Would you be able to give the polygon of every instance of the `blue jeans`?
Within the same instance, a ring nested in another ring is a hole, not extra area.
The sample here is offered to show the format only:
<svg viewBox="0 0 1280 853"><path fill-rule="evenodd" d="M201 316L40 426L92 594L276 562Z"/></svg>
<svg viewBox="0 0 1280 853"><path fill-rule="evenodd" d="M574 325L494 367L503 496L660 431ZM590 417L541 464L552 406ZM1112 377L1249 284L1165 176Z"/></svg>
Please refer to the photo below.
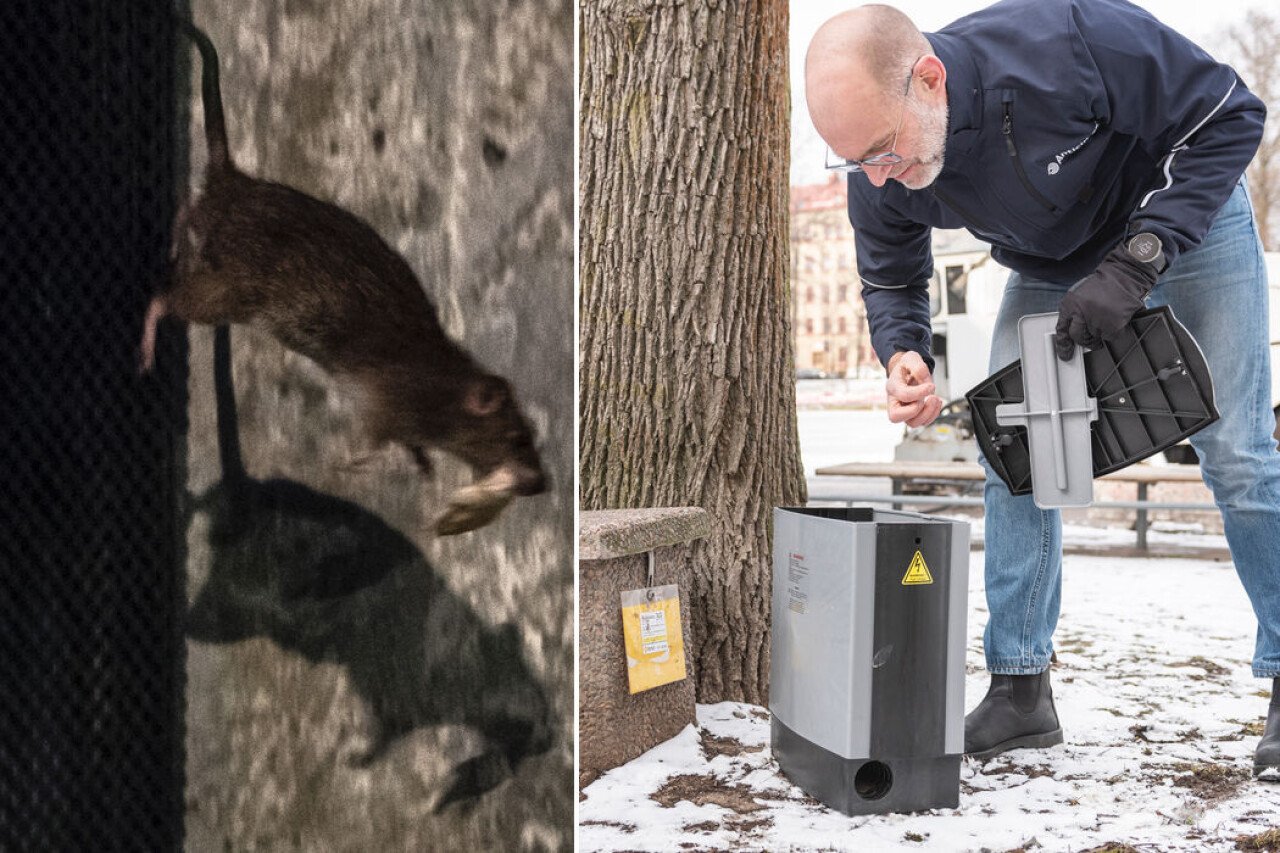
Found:
<svg viewBox="0 0 1280 853"><path fill-rule="evenodd" d="M1270 398L1270 369L1266 271L1247 191L1242 181L1219 213L1203 244L1179 257L1161 277L1147 302L1152 306L1169 305L1201 346L1211 372L1221 419L1189 439L1200 458L1203 477L1220 509L1233 561L1259 621L1252 674L1268 678L1280 676L1280 457L1272 434L1275 424ZM1058 510L1039 510L1030 495L1015 498L987 466L985 493L985 575L989 620L983 636L987 666L993 674L1035 674L1048 667L1059 610L1062 573L1061 517ZM1056 311L1067 285L1029 279L1015 272L1010 274L995 327L990 365L993 371L1019 358L1017 320L1026 314Z"/></svg>

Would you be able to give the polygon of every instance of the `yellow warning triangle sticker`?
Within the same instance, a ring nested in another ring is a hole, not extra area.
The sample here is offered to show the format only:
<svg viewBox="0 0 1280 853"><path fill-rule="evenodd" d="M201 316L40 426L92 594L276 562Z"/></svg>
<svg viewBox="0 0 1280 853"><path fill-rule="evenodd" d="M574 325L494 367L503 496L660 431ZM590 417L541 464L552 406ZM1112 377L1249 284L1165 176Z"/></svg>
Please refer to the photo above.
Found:
<svg viewBox="0 0 1280 853"><path fill-rule="evenodd" d="M918 585L933 584L933 579L928 569L921 552L917 550L902 581L902 585Z"/></svg>

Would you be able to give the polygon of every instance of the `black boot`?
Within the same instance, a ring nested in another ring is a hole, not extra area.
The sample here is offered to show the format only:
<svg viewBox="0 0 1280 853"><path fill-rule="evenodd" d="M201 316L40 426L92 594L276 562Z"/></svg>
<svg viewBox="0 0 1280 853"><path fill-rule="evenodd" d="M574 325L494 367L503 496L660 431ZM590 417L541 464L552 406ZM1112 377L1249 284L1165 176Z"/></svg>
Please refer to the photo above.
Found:
<svg viewBox="0 0 1280 853"><path fill-rule="evenodd" d="M1269 781L1280 781L1280 676L1273 679L1272 691L1264 733L1255 752L1254 769L1254 776L1263 776Z"/></svg>
<svg viewBox="0 0 1280 853"><path fill-rule="evenodd" d="M984 699L965 719L965 754L984 760L1014 748L1036 748L1052 746L1063 742L1063 737L1053 701L1048 669L1037 675L992 675L990 687Z"/></svg>

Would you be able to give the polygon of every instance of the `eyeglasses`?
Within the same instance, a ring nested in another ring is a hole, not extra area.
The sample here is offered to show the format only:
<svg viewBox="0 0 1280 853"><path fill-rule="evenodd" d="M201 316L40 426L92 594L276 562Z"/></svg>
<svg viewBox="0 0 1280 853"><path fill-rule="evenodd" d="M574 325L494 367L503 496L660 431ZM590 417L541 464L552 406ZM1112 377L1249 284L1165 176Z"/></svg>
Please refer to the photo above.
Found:
<svg viewBox="0 0 1280 853"><path fill-rule="evenodd" d="M836 156L829 146L826 150L825 169L843 173L854 173L863 171L869 167L891 166L902 162L904 158L893 150L905 115L906 103L911 91L911 82L914 75L914 69L923 55L911 64L908 73L899 118L892 137L888 151L870 156L860 160L849 160Z"/></svg>

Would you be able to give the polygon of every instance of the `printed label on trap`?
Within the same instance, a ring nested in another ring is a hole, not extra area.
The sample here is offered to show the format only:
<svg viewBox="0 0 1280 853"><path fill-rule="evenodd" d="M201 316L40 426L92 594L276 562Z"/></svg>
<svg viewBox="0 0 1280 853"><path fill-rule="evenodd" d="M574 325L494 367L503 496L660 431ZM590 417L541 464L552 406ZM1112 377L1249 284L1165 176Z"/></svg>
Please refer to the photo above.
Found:
<svg viewBox="0 0 1280 853"><path fill-rule="evenodd" d="M631 694L684 679L686 674L677 584L621 592L622 613L629 688Z"/></svg>
<svg viewBox="0 0 1280 853"><path fill-rule="evenodd" d="M809 568L804 563L804 555L797 553L788 553L788 580L789 610L801 614L807 612Z"/></svg>
<svg viewBox="0 0 1280 853"><path fill-rule="evenodd" d="M667 639L666 613L663 609L647 612L643 611L639 613L642 648L642 653L646 655L656 655L669 650Z"/></svg>

